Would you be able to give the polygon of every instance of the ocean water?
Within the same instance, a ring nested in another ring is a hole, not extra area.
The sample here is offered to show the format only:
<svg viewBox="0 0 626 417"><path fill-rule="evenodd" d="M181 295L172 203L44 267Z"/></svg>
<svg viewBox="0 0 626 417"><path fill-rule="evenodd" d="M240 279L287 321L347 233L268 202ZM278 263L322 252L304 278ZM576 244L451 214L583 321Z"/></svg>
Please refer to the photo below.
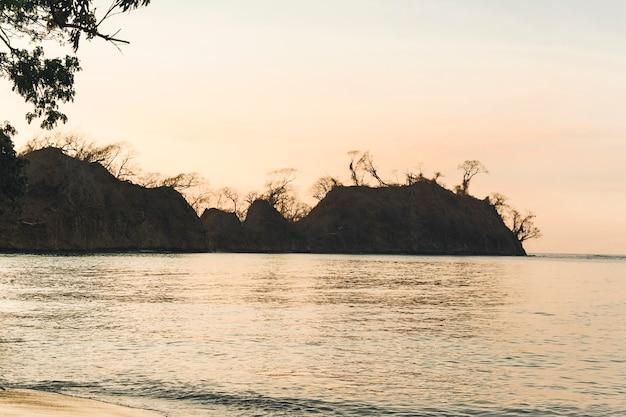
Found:
<svg viewBox="0 0 626 417"><path fill-rule="evenodd" d="M370 256L274 254L123 254L62 256L56 255L0 255L0 386L41 389L160 411L170 417L218 416L626 416L626 258L594 256L472 257Z"/></svg>

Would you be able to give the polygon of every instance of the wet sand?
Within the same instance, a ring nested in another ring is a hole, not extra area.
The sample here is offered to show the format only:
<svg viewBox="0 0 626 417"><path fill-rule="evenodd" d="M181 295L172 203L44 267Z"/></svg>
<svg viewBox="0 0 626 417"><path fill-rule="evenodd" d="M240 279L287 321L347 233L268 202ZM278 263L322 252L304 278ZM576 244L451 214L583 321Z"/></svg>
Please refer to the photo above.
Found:
<svg viewBox="0 0 626 417"><path fill-rule="evenodd" d="M5 417L165 417L161 414L153 411L130 408L102 402L63 395L48 392L28 390L9 390L0 392L0 416Z"/></svg>

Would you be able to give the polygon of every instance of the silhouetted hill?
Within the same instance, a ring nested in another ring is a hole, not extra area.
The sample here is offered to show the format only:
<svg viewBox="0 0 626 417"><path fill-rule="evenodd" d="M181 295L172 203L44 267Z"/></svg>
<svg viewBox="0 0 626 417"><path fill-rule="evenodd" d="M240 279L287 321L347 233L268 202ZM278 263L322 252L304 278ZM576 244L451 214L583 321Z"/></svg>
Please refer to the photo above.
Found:
<svg viewBox="0 0 626 417"><path fill-rule="evenodd" d="M21 214L5 213L0 219L0 249L24 251L107 251L122 250L199 251L207 249L203 227L195 212L178 192L168 187L149 189L116 179L100 164L81 161L70 157L55 148L45 148L25 155L30 162L25 169L29 186Z"/></svg>
<svg viewBox="0 0 626 417"><path fill-rule="evenodd" d="M362 253L418 254L514 255L525 255L522 245L505 225L493 206L470 196L455 194L431 181L420 181L410 186L370 187L336 187L303 219L295 223L288 221L266 200L257 200L249 207L245 221L241 223L235 214L213 209L206 210L200 218L179 193L170 187L146 188L116 179L101 165L71 158L54 147L32 152L25 157L30 161L26 169L29 186L22 213L17 214L6 211L0 218L0 251L130 251L134 250L187 251Z"/></svg>
<svg viewBox="0 0 626 417"><path fill-rule="evenodd" d="M203 220L208 233L218 250L244 252L285 252L352 253L426 254L499 255L525 255L522 245L505 225L493 206L486 201L482 201L470 196L458 195L430 181L423 181L412 185L375 188L365 187L336 187L303 219L296 223L289 222L265 200L257 200L251 206L243 226L233 213L204 212L208 220ZM232 235L236 230L241 239L233 240Z"/></svg>
<svg viewBox="0 0 626 417"><path fill-rule="evenodd" d="M226 212L215 208L211 208L205 210L200 218L207 234L208 246L208 250L213 251L223 251L227 252L234 251L242 251L246 246L245 242L243 226L237 216L234 212Z"/></svg>
<svg viewBox="0 0 626 417"><path fill-rule="evenodd" d="M301 250L297 240L293 233L293 227L292 223L285 219L270 203L265 200L256 200L250 205L243 225L246 242L246 247L242 250L254 252L288 252Z"/></svg>
<svg viewBox="0 0 626 417"><path fill-rule="evenodd" d="M470 196L458 195L430 181L422 181L409 186L396 186L376 188L362 187L336 187L312 210L308 216L295 225L298 232L303 239L303 250L315 252L362 253L452 254L501 255L526 255L521 244L505 225L493 206Z"/></svg>

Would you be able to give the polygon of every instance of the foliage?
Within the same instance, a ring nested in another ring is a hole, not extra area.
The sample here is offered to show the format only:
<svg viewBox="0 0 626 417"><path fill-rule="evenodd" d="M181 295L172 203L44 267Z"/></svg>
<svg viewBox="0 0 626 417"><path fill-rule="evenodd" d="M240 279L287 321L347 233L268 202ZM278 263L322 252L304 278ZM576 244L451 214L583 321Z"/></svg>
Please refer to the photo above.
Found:
<svg viewBox="0 0 626 417"><path fill-rule="evenodd" d="M373 158L369 151L365 151L362 155L357 164L360 165L361 169L368 173L373 178L379 183L379 186L388 186L380 177L373 163Z"/></svg>
<svg viewBox="0 0 626 417"><path fill-rule="evenodd" d="M500 193L496 192L491 194L488 198L489 202L496 210L500 215L502 217L504 213L508 206L509 207L506 201L507 201L507 197Z"/></svg>
<svg viewBox="0 0 626 417"><path fill-rule="evenodd" d="M526 240L534 238L539 238L543 236L539 228L534 225L535 214L531 212L523 215L514 209L511 209L510 216L510 228L520 242L522 243Z"/></svg>
<svg viewBox="0 0 626 417"><path fill-rule="evenodd" d="M101 146L92 141L88 141L85 137L77 134L65 135L58 135L52 136L45 136L33 139L27 143L21 151L21 155L40 149L51 147L59 149L68 156L80 160L100 164L119 180L128 181L149 188L154 188L163 186L173 188L179 192L198 213L210 205L212 194L208 187L208 181L196 173L182 173L169 177L159 173L142 173L140 168L133 163L136 154L130 145L124 142L119 142Z"/></svg>
<svg viewBox="0 0 626 417"><path fill-rule="evenodd" d="M467 160L460 164L457 168L463 171L463 177L461 186L457 186L456 192L462 195L467 195L470 182L473 177L478 174L483 173L489 173L485 166L478 160Z"/></svg>
<svg viewBox="0 0 626 417"><path fill-rule="evenodd" d="M216 197L216 208L227 212L231 212L235 213L240 220L244 218L245 210L242 206L242 198L239 192L235 188L229 187L223 187L217 192Z"/></svg>
<svg viewBox="0 0 626 417"><path fill-rule="evenodd" d="M57 148L61 150L67 155L79 160L98 163L105 167L112 175L121 180L132 180L140 170L133 163L136 154L130 145L124 142L119 142L102 146L98 146L95 142L89 141L83 136L75 134L65 135L57 135L53 136L45 136L33 139L28 142L20 152L22 155L36 150L51 147Z"/></svg>
<svg viewBox="0 0 626 417"><path fill-rule="evenodd" d="M212 198L212 194L208 186L208 181L197 173L193 172L191 173L182 173L172 176L165 176L159 173L148 173L135 176L131 181L137 184L148 188L167 187L171 187L180 193L187 201L190 206L198 213L200 213L209 206Z"/></svg>
<svg viewBox="0 0 626 417"><path fill-rule="evenodd" d="M428 178L423 174L422 169L421 163L418 168L419 172L417 173L409 171L405 171L405 185L409 186L415 184L419 182L432 182L439 185L443 187L445 185L439 183L439 179L444 176L440 171L435 171L432 178Z"/></svg>
<svg viewBox="0 0 626 417"><path fill-rule="evenodd" d="M329 176L325 176L318 179L311 188L312 196L316 199L320 201L333 189L338 186L342 186L342 183L337 179L333 177Z"/></svg>
<svg viewBox="0 0 626 417"><path fill-rule="evenodd" d="M350 161L349 168L351 176L351 179L354 185L357 186L365 185L362 177L358 175L357 165L358 157L361 151L355 150L347 152L350 157Z"/></svg>
<svg viewBox="0 0 626 417"><path fill-rule="evenodd" d="M299 200L291 183L295 180L295 174L297 170L293 168L284 168L270 172L270 178L266 184L266 191L260 198L269 202L274 207L287 219L291 221L296 221L306 216L310 210L309 206Z"/></svg>
<svg viewBox="0 0 626 417"><path fill-rule="evenodd" d="M0 126L0 213L1 215L4 207L9 206L14 209L19 209L21 201L25 194L27 189L27 183L25 175L23 171L26 161L16 156L11 137L16 131L6 123Z"/></svg>
<svg viewBox="0 0 626 417"><path fill-rule="evenodd" d="M100 29L103 22L115 15L148 5L151 0L113 0L103 13L97 14L94 0L1 0L0 5L0 77L7 78L12 85L12 90L21 96L28 103L32 105L32 110L26 113L25 118L29 124L35 119L42 119L40 126L45 129L52 129L59 121L65 123L68 117L59 110L59 105L73 100L75 95L74 78L76 72L80 71L80 60L74 55L50 58L46 56L44 45L57 42L61 47L71 44L72 50L76 53L83 35L88 39L101 38L118 46L128 42L116 37L118 33L106 34ZM6 122L1 133L3 163L1 177L3 199L8 199L15 202L25 194L26 180L19 173L24 163L16 159L11 138L16 131ZM124 175L122 170L117 175Z"/></svg>
<svg viewBox="0 0 626 417"><path fill-rule="evenodd" d="M369 184L369 182L365 180L365 176L368 175L379 183L379 186L387 186L386 182L379 176L373 162L373 158L369 151L361 152L357 150L347 152L351 159L349 166L352 181L355 186L364 186Z"/></svg>
<svg viewBox="0 0 626 417"><path fill-rule="evenodd" d="M510 230L511 230L521 244L528 239L539 238L543 236L539 228L534 224L535 214L531 212L527 212L527 214L523 215L517 210L510 206L507 202L507 197L499 193L493 193L489 198L489 202L496 210Z"/></svg>
<svg viewBox="0 0 626 417"><path fill-rule="evenodd" d="M59 104L73 100L75 94L74 83L74 74L80 70L80 60L74 55L51 58L46 57L43 45L53 41L63 46L70 44L74 53L78 50L82 35L87 39L100 38L110 42L117 46L128 42L116 37L118 33L110 34L102 32L101 27L104 21L115 15L148 5L151 0L113 0L103 13L97 14L94 0L5 0L0 3L0 45L4 45L4 51L0 51L0 76L8 78L13 85L12 89L34 108L25 115L28 123L37 118L42 118L41 128L52 129L60 121L64 123L67 119L66 115L59 111Z"/></svg>
<svg viewBox="0 0 626 417"><path fill-rule="evenodd" d="M409 186L414 184L425 180L426 178L423 174L420 165L419 173L415 173L410 171L405 172L405 184Z"/></svg>

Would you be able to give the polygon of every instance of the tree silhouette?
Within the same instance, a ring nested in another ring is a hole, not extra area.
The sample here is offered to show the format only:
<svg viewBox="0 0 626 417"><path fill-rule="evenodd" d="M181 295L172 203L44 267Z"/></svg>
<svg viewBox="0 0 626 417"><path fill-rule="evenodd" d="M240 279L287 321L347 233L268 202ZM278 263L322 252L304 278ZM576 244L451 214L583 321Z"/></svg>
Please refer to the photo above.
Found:
<svg viewBox="0 0 626 417"><path fill-rule="evenodd" d="M365 179L365 174L368 174L377 181L381 187L387 185L378 174L373 162L373 158L369 151L361 152L357 150L347 152L351 159L349 166L352 182L357 186L365 186L369 184Z"/></svg>
<svg viewBox="0 0 626 417"><path fill-rule="evenodd" d="M356 158L360 155L360 151L356 150L348 151L348 155L350 156L350 161L349 168L351 176L352 183L356 186L360 186L365 185L362 176L358 174L359 168L358 161L360 160Z"/></svg>
<svg viewBox="0 0 626 417"><path fill-rule="evenodd" d="M21 96L25 102L32 105L32 110L26 113L25 118L29 124L35 119L42 119L40 126L45 129L52 129L59 121L65 123L68 117L59 110L59 105L73 100L75 95L74 76L80 69L80 60L74 55L51 58L46 57L44 46L50 50L50 41L57 42L62 48L70 43L74 54L78 49L82 35L88 39L99 38L112 43L117 47L128 42L117 37L117 32L108 34L101 31L102 23L115 15L148 5L151 0L112 0L108 8L100 9L103 13L96 14L95 0L1 0L0 5L0 78L7 78L12 85L12 90ZM13 149L11 137L16 132L6 121L2 130L3 162L3 176L21 163L16 160L16 155L9 148ZM9 185L4 178L0 178L3 183L3 193L12 201L21 197L23 189L20 182Z"/></svg>
<svg viewBox="0 0 626 417"><path fill-rule="evenodd" d="M26 119L29 123L36 118L42 118L41 128L52 129L60 121L64 123L68 117L59 110L59 104L73 100L75 94L74 83L74 74L81 69L79 59L74 55L52 58L46 58L44 46L52 49L49 41L56 41L62 48L70 43L74 54L78 49L82 35L87 39L99 38L112 43L117 47L128 42L117 37L117 32L108 34L101 31L102 23L115 15L148 5L151 0L112 0L108 8L100 8L97 13L95 0L5 0L0 3L0 46L4 46L4 52L0 51L0 76L8 78L13 85L12 89L33 106L32 111L26 113Z"/></svg>
<svg viewBox="0 0 626 417"><path fill-rule="evenodd" d="M510 214L511 224L511 230L521 243L529 239L542 237L542 234L538 227L537 228L534 224L535 213L529 212L525 215L520 214L516 209L512 209Z"/></svg>
<svg viewBox="0 0 626 417"><path fill-rule="evenodd" d="M270 172L270 178L266 184L266 192L260 198L269 202L274 207L287 219L292 221L296 221L304 217L310 211L310 207L298 199L292 184L295 179L295 173L298 171L294 168L284 168Z"/></svg>
<svg viewBox="0 0 626 417"><path fill-rule="evenodd" d="M535 214L529 211L526 215L523 215L518 211L510 206L507 202L507 197L500 193L494 193L489 196L489 202L496 210L506 225L513 233L521 244L528 239L539 238L543 236L539 228L534 224Z"/></svg>
<svg viewBox="0 0 626 417"><path fill-rule="evenodd" d="M0 126L0 215L7 208L18 209L25 194L27 189L27 182L23 171L26 161L17 157L10 137L16 132L6 123Z"/></svg>
<svg viewBox="0 0 626 417"><path fill-rule="evenodd" d="M329 176L325 176L320 178L316 181L312 187L312 196L316 199L320 201L334 188L342 185L340 181L333 177Z"/></svg>
<svg viewBox="0 0 626 417"><path fill-rule="evenodd" d="M378 174L377 170L373 163L373 158L369 151L364 152L359 160L359 164L363 170L370 174L379 184L379 186L383 187L387 185L381 178Z"/></svg>
<svg viewBox="0 0 626 417"><path fill-rule="evenodd" d="M136 178L140 170L133 162L136 153L130 144L123 142L119 142L101 146L95 142L87 140L84 136L77 134L62 135L58 134L54 136L46 136L35 138L26 143L20 153L22 155L37 150L51 147L60 149L65 154L73 158L88 162L94 162L98 163L107 169L112 175L121 180L132 180Z"/></svg>
<svg viewBox="0 0 626 417"><path fill-rule="evenodd" d="M482 173L487 173L489 172L486 168L480 161L476 160L467 160L460 164L457 168L463 171L463 175L462 184L457 187L457 193L464 195L468 195L468 190L471 179L476 175Z"/></svg>

